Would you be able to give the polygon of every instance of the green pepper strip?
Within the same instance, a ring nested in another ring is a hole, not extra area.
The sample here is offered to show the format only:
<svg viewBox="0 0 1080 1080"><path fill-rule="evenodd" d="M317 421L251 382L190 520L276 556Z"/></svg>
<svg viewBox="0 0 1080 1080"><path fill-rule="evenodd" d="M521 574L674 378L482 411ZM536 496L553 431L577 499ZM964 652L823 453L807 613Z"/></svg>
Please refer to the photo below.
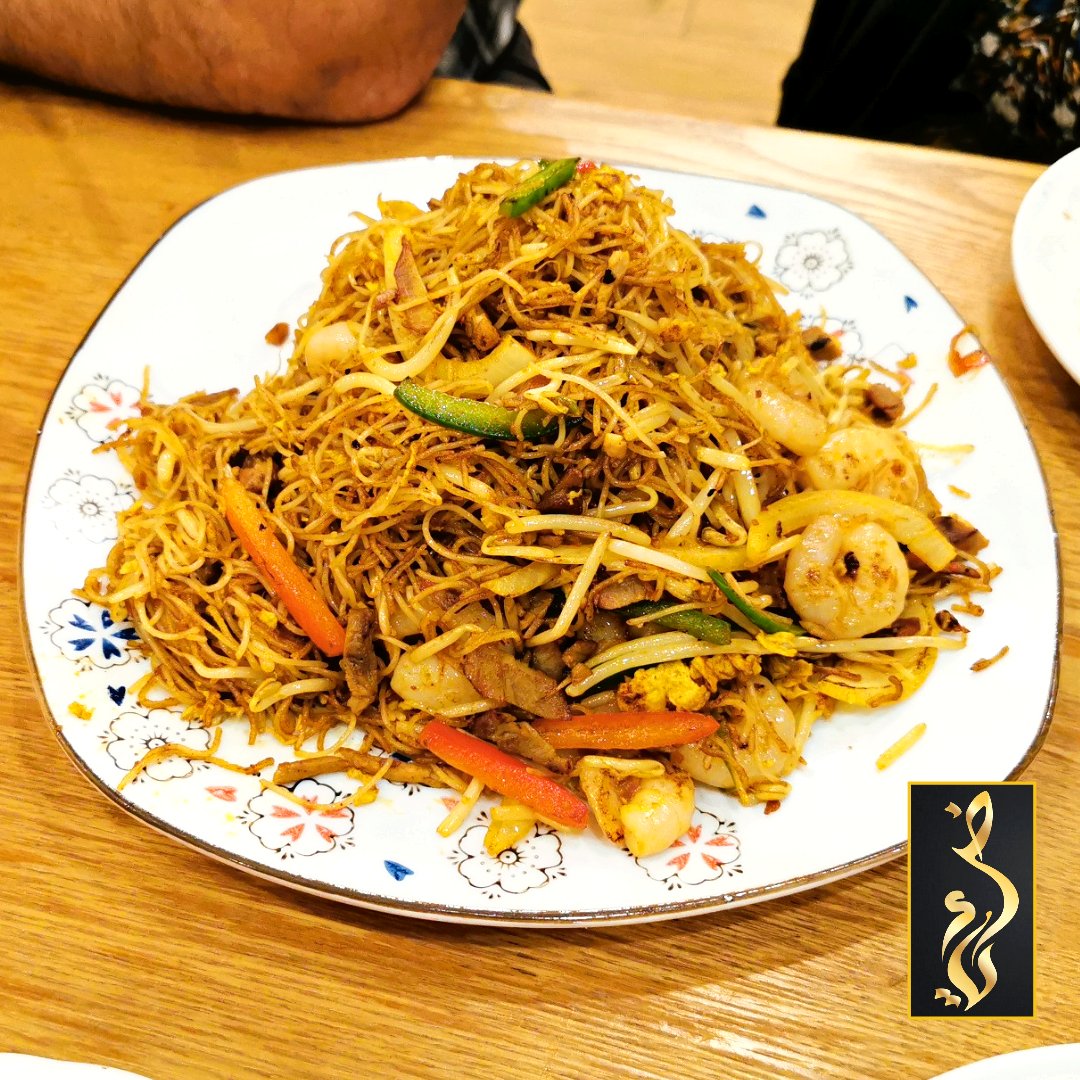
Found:
<svg viewBox="0 0 1080 1080"><path fill-rule="evenodd" d="M731 639L731 626L726 620L705 614L699 611L686 610L652 619L649 623L655 623L666 629L683 631L701 640L718 645L727 645ZM677 605L675 601L642 601L623 608L618 613L628 619L641 618Z"/></svg>
<svg viewBox="0 0 1080 1080"><path fill-rule="evenodd" d="M485 402L455 397L417 383L410 379L404 379L393 394L398 402L410 411L433 423L475 436L502 439L515 439L520 438L535 439L556 434L559 420L540 410L530 410L524 414Z"/></svg>
<svg viewBox="0 0 1080 1080"><path fill-rule="evenodd" d="M781 622L747 602L727 581L720 572L710 569L708 574L729 602L755 625L768 634L780 633L806 634L805 629L795 622Z"/></svg>
<svg viewBox="0 0 1080 1080"><path fill-rule="evenodd" d="M573 176L580 159L575 157L557 160L543 163L539 170L511 189L505 194L500 203L500 211L507 217L517 217L536 205L548 195L567 183Z"/></svg>

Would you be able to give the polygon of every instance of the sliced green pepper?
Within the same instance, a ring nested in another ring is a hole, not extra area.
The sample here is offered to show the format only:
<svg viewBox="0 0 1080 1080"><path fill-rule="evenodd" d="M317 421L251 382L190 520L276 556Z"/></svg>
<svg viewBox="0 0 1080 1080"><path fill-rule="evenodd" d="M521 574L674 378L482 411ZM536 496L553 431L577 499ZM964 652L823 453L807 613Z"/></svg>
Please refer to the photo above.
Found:
<svg viewBox="0 0 1080 1080"><path fill-rule="evenodd" d="M719 571L709 569L710 577L730 603L756 626L768 634L781 633L806 634L805 629L795 622L781 622L747 602L727 581Z"/></svg>
<svg viewBox="0 0 1080 1080"><path fill-rule="evenodd" d="M511 189L505 194L500 203L501 212L507 217L517 217L542 201L545 197L565 184L572 178L580 159L575 157L546 162L542 162L539 170Z"/></svg>
<svg viewBox="0 0 1080 1080"><path fill-rule="evenodd" d="M731 639L731 626L726 620L693 610L685 610L649 620L666 629L683 631L701 640L718 645L727 645ZM632 619L654 614L676 605L676 601L641 601L620 609L619 614L628 619Z"/></svg>
<svg viewBox="0 0 1080 1080"><path fill-rule="evenodd" d="M558 432L558 419L541 410L530 410L524 414L485 402L456 397L419 384L410 379L405 379L398 386L394 395L397 401L410 411L436 424L472 435L489 438L510 439L522 438L540 439Z"/></svg>

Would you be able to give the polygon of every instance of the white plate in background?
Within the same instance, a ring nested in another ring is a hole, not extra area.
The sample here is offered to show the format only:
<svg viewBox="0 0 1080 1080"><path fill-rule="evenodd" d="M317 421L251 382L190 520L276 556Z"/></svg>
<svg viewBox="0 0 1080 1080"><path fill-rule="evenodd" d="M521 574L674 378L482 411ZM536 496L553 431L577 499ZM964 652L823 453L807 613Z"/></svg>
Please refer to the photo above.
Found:
<svg viewBox="0 0 1080 1080"><path fill-rule="evenodd" d="M974 1062L938 1076L933 1080L1080 1080L1080 1042L1017 1051Z"/></svg>
<svg viewBox="0 0 1080 1080"><path fill-rule="evenodd" d="M147 1080L142 1075L101 1065L50 1059L20 1054L0 1053L0 1075L6 1080Z"/></svg>
<svg viewBox="0 0 1080 1080"><path fill-rule="evenodd" d="M1012 235L1012 257L1014 278L1021 299L1033 324L1046 344L1072 378L1080 383L1080 149L1059 159L1039 177L1026 194L1016 215Z"/></svg>

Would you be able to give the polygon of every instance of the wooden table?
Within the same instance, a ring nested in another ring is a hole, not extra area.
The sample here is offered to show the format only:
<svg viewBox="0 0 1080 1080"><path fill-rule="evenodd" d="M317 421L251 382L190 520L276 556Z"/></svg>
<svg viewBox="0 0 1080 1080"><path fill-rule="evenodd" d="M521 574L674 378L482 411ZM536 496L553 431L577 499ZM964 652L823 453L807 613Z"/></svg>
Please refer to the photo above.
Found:
<svg viewBox="0 0 1080 1080"><path fill-rule="evenodd" d="M593 106L512 91L445 82L397 119L363 128L317 128L170 115L24 86L0 85L0 389L5 437L0 445L0 586L0 697L4 702L4 779L0 793L0 1049L128 1066L157 1080L181 1077L453 1076L458 1077L927 1077L988 1054L1080 1037L1080 869L1074 856L1080 824L1074 774L1080 762L1080 617L1075 598L1080 565L1080 391L1050 357L1023 313L1010 275L1009 232L1019 201L1039 170L1028 165L774 130L743 128ZM20 640L15 549L23 488L38 425L51 390L86 328L148 246L185 210L237 181L296 166L417 154L556 156L567 152L773 183L823 194L869 219L911 256L980 330L1018 400L1050 478L1062 540L1067 607L1056 722L1028 775L1039 783L1038 1016L1032 1020L919 1023L906 1019L905 868L902 861L810 893L724 914L653 925L578 932L448 927L371 914L274 887L208 860L138 825L96 794L69 763L40 712Z"/></svg>

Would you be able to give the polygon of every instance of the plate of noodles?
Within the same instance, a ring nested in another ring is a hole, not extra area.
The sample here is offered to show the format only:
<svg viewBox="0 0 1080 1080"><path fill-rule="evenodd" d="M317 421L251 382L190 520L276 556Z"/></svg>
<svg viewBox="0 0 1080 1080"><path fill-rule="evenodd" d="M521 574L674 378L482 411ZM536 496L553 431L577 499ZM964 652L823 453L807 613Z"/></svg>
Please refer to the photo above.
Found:
<svg viewBox="0 0 1080 1080"><path fill-rule="evenodd" d="M909 780L995 780L1018 774L1045 737L1056 683L1060 612L1057 542L1040 466L1008 390L954 309L890 242L852 213L809 195L746 183L575 160L505 163L437 158L343 165L269 176L230 190L190 212L147 254L91 329L60 382L44 421L27 491L22 552L24 623L44 702L63 745L92 783L139 819L208 854L266 878L361 906L433 919L525 925L630 922L711 911L797 891L860 871L903 852Z"/></svg>

